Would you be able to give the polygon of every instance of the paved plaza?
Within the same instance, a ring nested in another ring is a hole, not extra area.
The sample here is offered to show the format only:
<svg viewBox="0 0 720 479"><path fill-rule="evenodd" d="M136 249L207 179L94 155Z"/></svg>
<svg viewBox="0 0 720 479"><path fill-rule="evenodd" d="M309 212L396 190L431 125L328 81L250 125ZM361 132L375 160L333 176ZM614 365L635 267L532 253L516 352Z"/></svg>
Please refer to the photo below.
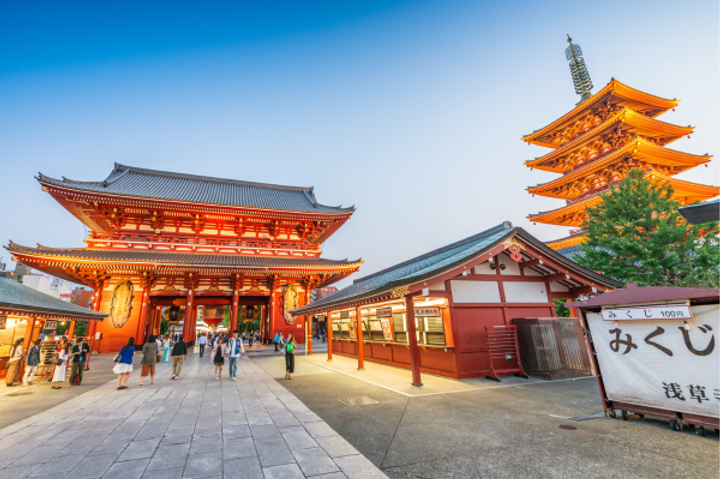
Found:
<svg viewBox="0 0 720 479"><path fill-rule="evenodd" d="M529 380L507 377L500 383L483 379L455 381L425 374L421 377L429 389L410 387L410 371L365 361L365 371L357 371L357 359L336 355L330 363L321 354L308 358L300 356L293 381L282 381L282 369L274 358L258 358L255 362L275 378L392 479L495 479L600 478L643 479L718 478L718 434L709 429L707 437L699 437L689 430L678 432L671 430L666 421L631 416L629 421L604 418L596 379L592 377L570 380L549 381L535 378Z"/></svg>
<svg viewBox="0 0 720 479"><path fill-rule="evenodd" d="M195 478L231 478L286 479L310 477L327 479L382 478L386 476L293 395L249 359L241 360L236 382L227 377L215 382L209 359L190 354L179 381L170 380L170 364L160 364L154 385L139 388L139 373L136 369L128 383L131 389L116 391L116 382L111 381L0 430L0 478L7 479L34 477L85 479L101 477L123 479L143 478L166 479Z"/></svg>

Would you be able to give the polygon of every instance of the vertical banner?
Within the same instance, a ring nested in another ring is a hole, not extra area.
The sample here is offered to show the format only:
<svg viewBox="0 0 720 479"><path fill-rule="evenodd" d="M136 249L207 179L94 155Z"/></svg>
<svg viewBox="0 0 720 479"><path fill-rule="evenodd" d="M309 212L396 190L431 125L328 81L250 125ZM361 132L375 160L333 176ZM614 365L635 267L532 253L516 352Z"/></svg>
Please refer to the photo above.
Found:
<svg viewBox="0 0 720 479"><path fill-rule="evenodd" d="M692 319L660 319L617 321L604 321L601 314L587 312L587 320L603 378L604 386L609 400L717 418L720 417L720 356L717 336L720 332L720 306L716 305L692 306Z"/></svg>

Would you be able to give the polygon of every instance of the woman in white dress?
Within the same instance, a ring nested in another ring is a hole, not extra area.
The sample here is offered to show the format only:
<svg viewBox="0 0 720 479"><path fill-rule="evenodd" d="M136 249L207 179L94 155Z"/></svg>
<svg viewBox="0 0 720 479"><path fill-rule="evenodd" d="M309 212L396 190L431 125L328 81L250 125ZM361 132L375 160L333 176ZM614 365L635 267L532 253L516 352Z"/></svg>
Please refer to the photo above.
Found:
<svg viewBox="0 0 720 479"><path fill-rule="evenodd" d="M69 356L68 352L70 347L69 343L66 343L64 347L58 352L57 360L52 378L52 389L60 389L59 383L64 382L66 373L67 361Z"/></svg>

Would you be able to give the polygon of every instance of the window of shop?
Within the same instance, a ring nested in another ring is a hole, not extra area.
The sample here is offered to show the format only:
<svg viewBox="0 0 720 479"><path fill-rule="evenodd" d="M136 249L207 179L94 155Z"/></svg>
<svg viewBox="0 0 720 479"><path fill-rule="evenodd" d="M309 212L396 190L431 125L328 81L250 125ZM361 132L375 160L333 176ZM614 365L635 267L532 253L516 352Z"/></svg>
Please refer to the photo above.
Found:
<svg viewBox="0 0 720 479"><path fill-rule="evenodd" d="M395 342L400 343L408 343L408 339L406 326L405 315L404 313L395 313L392 318Z"/></svg>
<svg viewBox="0 0 720 479"><path fill-rule="evenodd" d="M385 339L383 333L382 323L380 319L373 318L366 321L368 324L369 333L368 338L373 341L384 341Z"/></svg>

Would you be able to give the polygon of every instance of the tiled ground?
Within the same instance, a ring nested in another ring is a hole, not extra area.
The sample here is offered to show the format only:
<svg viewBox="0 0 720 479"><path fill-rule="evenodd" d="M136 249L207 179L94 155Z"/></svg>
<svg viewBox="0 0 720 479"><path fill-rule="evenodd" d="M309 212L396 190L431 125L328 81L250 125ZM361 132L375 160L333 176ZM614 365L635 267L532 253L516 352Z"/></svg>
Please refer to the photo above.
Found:
<svg viewBox="0 0 720 479"><path fill-rule="evenodd" d="M310 477L327 479L352 478L386 478L384 474L295 397L248 359L240 361L237 381L229 381L226 371L222 381L215 381L210 361L189 355L180 381L171 381L169 364L159 365L154 385L139 388L139 372L135 372L128 383L129 389L117 392L115 383L111 382L36 415L0 430L0 478L5 479L36 477L84 479L97 478L129 479L232 478L286 479Z"/></svg>

